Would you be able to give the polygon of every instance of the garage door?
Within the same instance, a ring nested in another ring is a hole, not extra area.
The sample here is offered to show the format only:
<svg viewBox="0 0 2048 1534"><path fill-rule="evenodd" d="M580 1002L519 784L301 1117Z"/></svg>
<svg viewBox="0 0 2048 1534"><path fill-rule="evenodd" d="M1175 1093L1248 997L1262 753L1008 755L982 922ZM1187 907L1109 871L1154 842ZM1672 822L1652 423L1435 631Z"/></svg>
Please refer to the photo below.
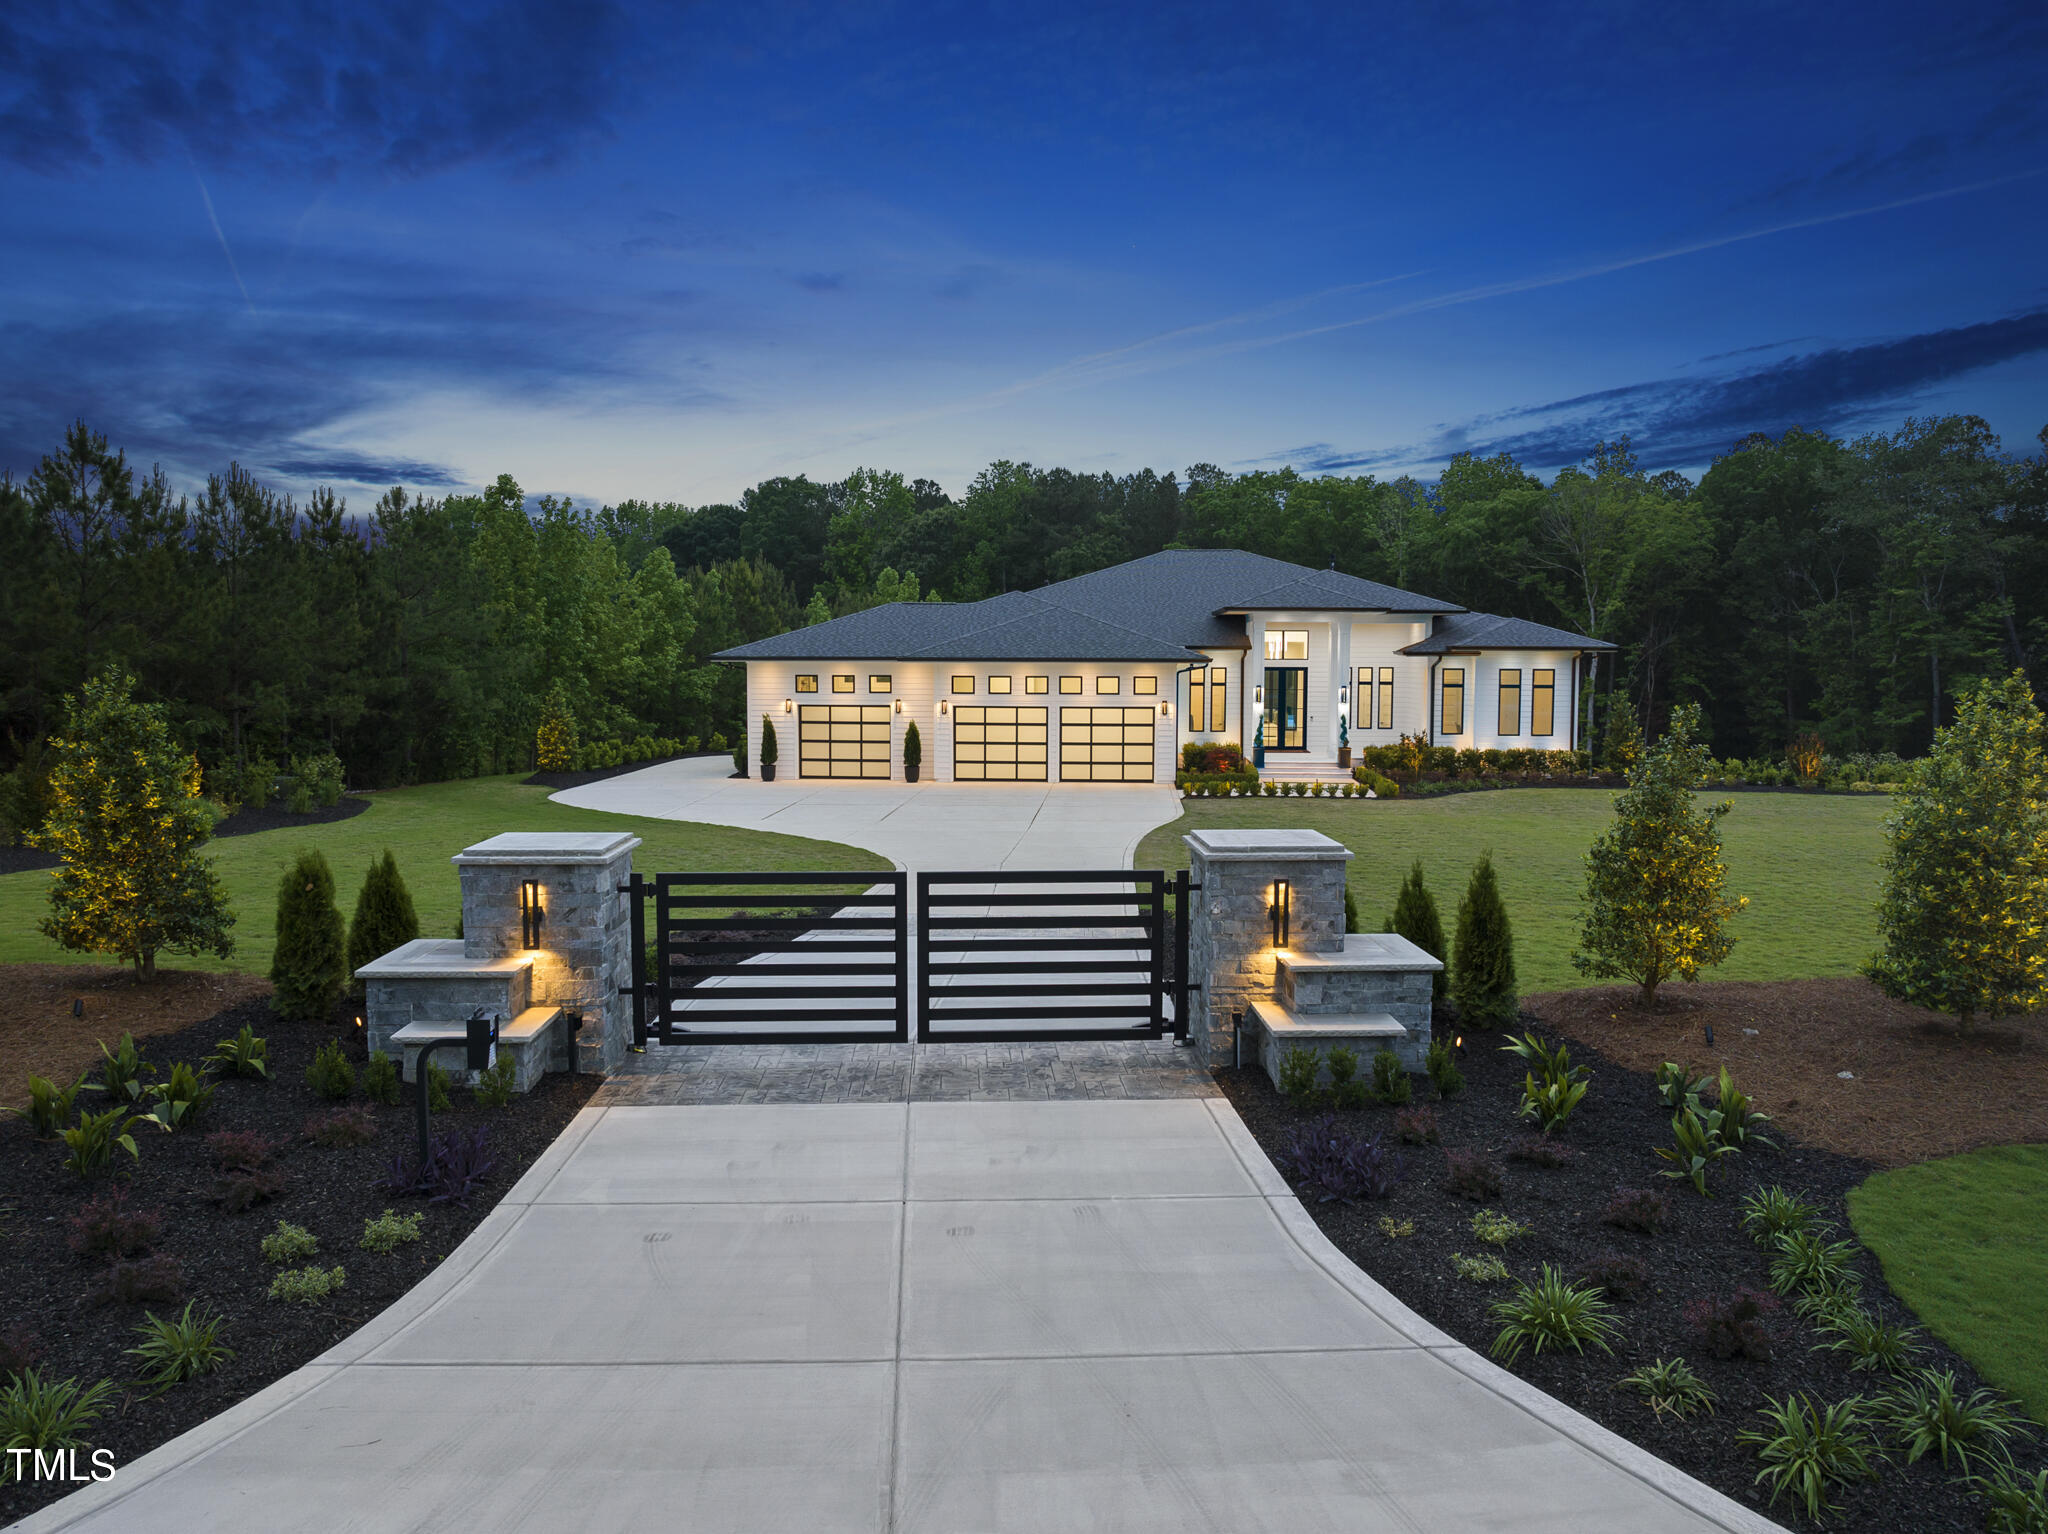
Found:
<svg viewBox="0 0 2048 1534"><path fill-rule="evenodd" d="M1048 707L958 705L954 706L954 778L959 781L1046 781L1048 776Z"/></svg>
<svg viewBox="0 0 2048 1534"><path fill-rule="evenodd" d="M802 705L799 710L799 776L806 778L891 778L891 733L890 706L882 705Z"/></svg>
<svg viewBox="0 0 2048 1534"><path fill-rule="evenodd" d="M1062 707L1060 764L1062 780L1151 781L1154 776L1155 717L1150 707Z"/></svg>

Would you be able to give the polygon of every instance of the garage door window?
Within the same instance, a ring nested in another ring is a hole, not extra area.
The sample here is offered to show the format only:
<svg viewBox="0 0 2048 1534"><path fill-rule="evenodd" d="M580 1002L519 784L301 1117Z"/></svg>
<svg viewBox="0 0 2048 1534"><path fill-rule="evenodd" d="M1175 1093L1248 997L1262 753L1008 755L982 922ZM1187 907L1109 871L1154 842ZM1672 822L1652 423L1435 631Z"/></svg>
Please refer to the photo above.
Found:
<svg viewBox="0 0 2048 1534"><path fill-rule="evenodd" d="M1155 717L1150 707L1065 707L1061 708L1060 777L1067 781L1151 781L1154 776Z"/></svg>

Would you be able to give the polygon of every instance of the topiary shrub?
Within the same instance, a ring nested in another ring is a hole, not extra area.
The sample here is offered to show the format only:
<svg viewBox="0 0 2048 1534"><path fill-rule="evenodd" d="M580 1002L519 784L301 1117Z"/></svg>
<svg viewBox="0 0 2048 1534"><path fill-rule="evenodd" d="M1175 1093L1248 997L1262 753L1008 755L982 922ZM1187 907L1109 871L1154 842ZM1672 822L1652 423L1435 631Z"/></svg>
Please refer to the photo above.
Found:
<svg viewBox="0 0 2048 1534"><path fill-rule="evenodd" d="M906 779L916 779L921 769L922 753L921 736L917 724L914 720L907 724L903 747L903 757Z"/></svg>
<svg viewBox="0 0 2048 1534"><path fill-rule="evenodd" d="M336 905L333 876L324 856L318 850L303 851L279 885L275 954L270 974L274 987L273 1010L288 1020L311 1022L326 1019L341 996L346 982L346 947L344 923Z"/></svg>
<svg viewBox="0 0 2048 1534"><path fill-rule="evenodd" d="M1459 907L1448 989L1461 1023L1480 1028L1512 1023L1519 1013L1511 924L1488 852L1477 863Z"/></svg>
<svg viewBox="0 0 2048 1534"><path fill-rule="evenodd" d="M394 855L387 847L380 858L372 862L365 877L348 930L346 960L349 974L421 935L415 906L396 864Z"/></svg>

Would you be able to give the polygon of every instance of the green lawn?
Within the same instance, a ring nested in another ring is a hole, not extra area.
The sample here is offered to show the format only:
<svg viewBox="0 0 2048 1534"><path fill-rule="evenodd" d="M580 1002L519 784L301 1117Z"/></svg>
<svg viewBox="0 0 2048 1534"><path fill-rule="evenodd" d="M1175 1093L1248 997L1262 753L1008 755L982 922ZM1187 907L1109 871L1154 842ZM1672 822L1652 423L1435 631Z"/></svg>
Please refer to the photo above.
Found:
<svg viewBox="0 0 2048 1534"><path fill-rule="evenodd" d="M1298 799L1188 800L1182 818L1155 830L1140 844L1136 866L1175 869L1187 863L1181 836L1198 827L1245 829L1300 827L1322 830L1353 850L1350 884L1364 928L1379 930L1411 861L1420 856L1448 932L1474 860L1490 848L1514 924L1518 975L1525 992L1587 984L1570 966L1583 886L1583 854L1611 819L1611 793L1579 789L1516 789L1411 800L1374 801ZM1767 794L1732 794L1734 810L1721 822L1730 892L1749 896L1751 906L1731 924L1737 940L1729 961L1709 974L1718 979L1804 978L1854 973L1875 946L1875 914L1885 796Z"/></svg>
<svg viewBox="0 0 2048 1534"><path fill-rule="evenodd" d="M1877 1174L1849 1194L1848 1207L1857 1236L1880 1258L1888 1283L1928 1326L1995 1385L2019 1399L2033 1418L2048 1423L2048 1234L2048 1144L1997 1147Z"/></svg>
<svg viewBox="0 0 2048 1534"><path fill-rule="evenodd" d="M221 839L209 845L237 916L235 956L227 962L164 954L165 965L268 973L272 955L277 884L301 848L318 848L334 869L342 913L349 916L370 860L392 849L415 900L424 936L452 936L460 910L459 884L450 857L467 846L503 831L631 831L644 840L633 856L639 871L845 869L887 869L890 865L869 851L841 844L695 823L629 817L551 803L544 788L524 786L513 776L442 783L376 794L368 811L344 821ZM36 931L47 908L48 871L0 876L0 962L65 961L107 963L105 956L69 954Z"/></svg>

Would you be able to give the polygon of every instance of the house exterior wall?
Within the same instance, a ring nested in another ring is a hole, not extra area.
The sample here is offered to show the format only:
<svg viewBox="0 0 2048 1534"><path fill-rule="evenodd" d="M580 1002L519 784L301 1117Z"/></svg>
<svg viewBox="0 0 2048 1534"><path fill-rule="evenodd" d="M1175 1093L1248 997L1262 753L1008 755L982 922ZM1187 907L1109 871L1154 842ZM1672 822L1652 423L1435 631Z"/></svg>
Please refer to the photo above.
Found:
<svg viewBox="0 0 2048 1534"><path fill-rule="evenodd" d="M1428 637L1428 621L1361 618L1350 622L1350 666L1352 690L1350 744L1355 748L1396 744L1403 734L1428 734L1429 663L1426 658L1399 654L1400 649ZM1394 671L1394 705L1391 725L1383 730L1377 723L1377 707L1370 722L1361 716L1361 693L1356 680L1357 669L1369 666L1376 672L1387 667Z"/></svg>
<svg viewBox="0 0 2048 1534"><path fill-rule="evenodd" d="M1437 663L1436 696L1428 722L1439 726L1443 672L1448 668L1463 669L1466 691L1464 730L1454 736L1432 728L1432 743L1462 749L1570 749L1575 702L1575 654L1566 651L1504 650L1441 657ZM1545 736L1532 735L1534 701L1532 675L1536 669L1551 669L1555 678L1552 734ZM1499 729L1500 675L1504 669L1520 670L1521 692L1517 732L1508 735Z"/></svg>

